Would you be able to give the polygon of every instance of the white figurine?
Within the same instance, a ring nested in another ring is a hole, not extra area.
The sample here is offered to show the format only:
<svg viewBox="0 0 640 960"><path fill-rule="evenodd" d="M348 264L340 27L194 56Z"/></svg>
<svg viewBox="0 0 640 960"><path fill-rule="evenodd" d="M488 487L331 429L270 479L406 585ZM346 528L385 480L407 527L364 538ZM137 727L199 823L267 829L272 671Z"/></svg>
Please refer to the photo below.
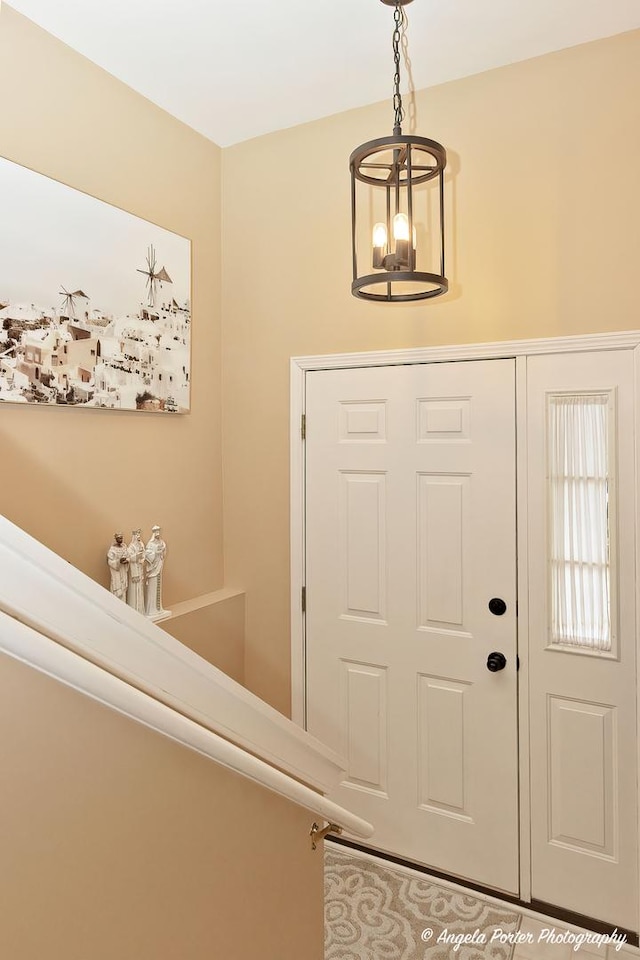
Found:
<svg viewBox="0 0 640 960"><path fill-rule="evenodd" d="M146 581L146 601L145 612L146 616L154 620L167 616L168 612L162 608L162 574L166 550L166 545L160 535L160 526L152 526L152 536L145 547L145 557L147 565L145 577Z"/></svg>
<svg viewBox="0 0 640 960"><path fill-rule="evenodd" d="M144 579L145 547L141 537L141 529L134 529L132 533L132 539L127 549L129 565L129 575L127 595L127 603L140 614L145 614L144 593Z"/></svg>
<svg viewBox="0 0 640 960"><path fill-rule="evenodd" d="M128 562L127 548L123 542L123 537L122 533L115 533L112 544L107 553L107 561L110 569L111 577L110 591L118 598L126 602L126 598L128 578Z"/></svg>

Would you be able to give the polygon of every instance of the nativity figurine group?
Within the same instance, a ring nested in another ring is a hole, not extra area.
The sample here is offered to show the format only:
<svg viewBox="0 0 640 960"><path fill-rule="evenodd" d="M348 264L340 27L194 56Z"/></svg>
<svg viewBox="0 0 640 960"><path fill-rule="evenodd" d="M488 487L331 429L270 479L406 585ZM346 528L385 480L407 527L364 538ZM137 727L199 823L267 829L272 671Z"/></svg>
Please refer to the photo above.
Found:
<svg viewBox="0 0 640 960"><path fill-rule="evenodd" d="M131 542L126 546L122 533L116 532L107 554L107 562L110 570L111 580L110 589L113 594L138 612L153 620L158 620L168 615L168 611L164 610L162 604L162 578L164 562L166 554L166 545L161 536L161 528L157 525L152 527L152 534L145 546L141 529L133 529Z"/></svg>

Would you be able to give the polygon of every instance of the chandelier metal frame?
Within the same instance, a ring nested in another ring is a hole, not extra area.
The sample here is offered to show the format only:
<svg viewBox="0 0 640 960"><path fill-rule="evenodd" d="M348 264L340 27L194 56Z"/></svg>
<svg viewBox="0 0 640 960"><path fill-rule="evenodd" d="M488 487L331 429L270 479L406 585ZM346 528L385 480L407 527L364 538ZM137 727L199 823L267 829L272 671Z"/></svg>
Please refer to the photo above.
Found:
<svg viewBox="0 0 640 960"><path fill-rule="evenodd" d="M395 70L393 83L394 135L371 140L358 146L350 156L352 224L353 295L362 299L374 301L399 302L433 298L447 292L448 283L445 272L444 193L445 148L437 141L413 134L403 135L402 130L404 111L400 89L400 51L406 18L402 7L413 0L380 0L383 4L394 7L393 49ZM358 183L384 193L385 222L378 224L386 238L384 246L373 247L372 269L360 274L358 266ZM438 223L433 235L432 247L440 249L432 254L432 270L417 270L417 253L415 239L417 222L426 225L429 221L428 210L419 210L415 187L434 180L437 196L434 206ZM394 221L399 213L406 220L404 241L395 237L395 248L391 241L395 227Z"/></svg>

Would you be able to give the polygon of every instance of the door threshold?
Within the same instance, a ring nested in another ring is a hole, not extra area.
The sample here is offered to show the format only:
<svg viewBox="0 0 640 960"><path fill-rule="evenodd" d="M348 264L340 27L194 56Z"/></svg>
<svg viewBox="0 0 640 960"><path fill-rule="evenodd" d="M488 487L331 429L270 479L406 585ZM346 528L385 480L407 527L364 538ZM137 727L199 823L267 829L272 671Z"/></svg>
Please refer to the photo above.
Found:
<svg viewBox="0 0 640 960"><path fill-rule="evenodd" d="M525 901L516 896L440 871L401 857L387 853L354 841L332 835L326 839L334 844L350 848L422 874L431 879L445 881L483 895L562 922L570 926L579 927L600 934L611 935L614 925L538 900ZM638 933L621 927L615 927L616 932L625 938L627 944L636 947L640 946Z"/></svg>

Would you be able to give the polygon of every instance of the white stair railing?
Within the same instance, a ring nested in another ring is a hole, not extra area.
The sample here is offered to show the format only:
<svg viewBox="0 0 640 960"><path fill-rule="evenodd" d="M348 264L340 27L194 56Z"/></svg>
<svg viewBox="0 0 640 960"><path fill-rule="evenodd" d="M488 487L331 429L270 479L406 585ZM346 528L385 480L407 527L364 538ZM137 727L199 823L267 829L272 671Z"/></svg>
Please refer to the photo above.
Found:
<svg viewBox="0 0 640 960"><path fill-rule="evenodd" d="M373 826L323 796L343 777L343 763L334 753L276 711L116 598L14 525L0 517L0 651L180 743L297 804L359 838L371 837Z"/></svg>

